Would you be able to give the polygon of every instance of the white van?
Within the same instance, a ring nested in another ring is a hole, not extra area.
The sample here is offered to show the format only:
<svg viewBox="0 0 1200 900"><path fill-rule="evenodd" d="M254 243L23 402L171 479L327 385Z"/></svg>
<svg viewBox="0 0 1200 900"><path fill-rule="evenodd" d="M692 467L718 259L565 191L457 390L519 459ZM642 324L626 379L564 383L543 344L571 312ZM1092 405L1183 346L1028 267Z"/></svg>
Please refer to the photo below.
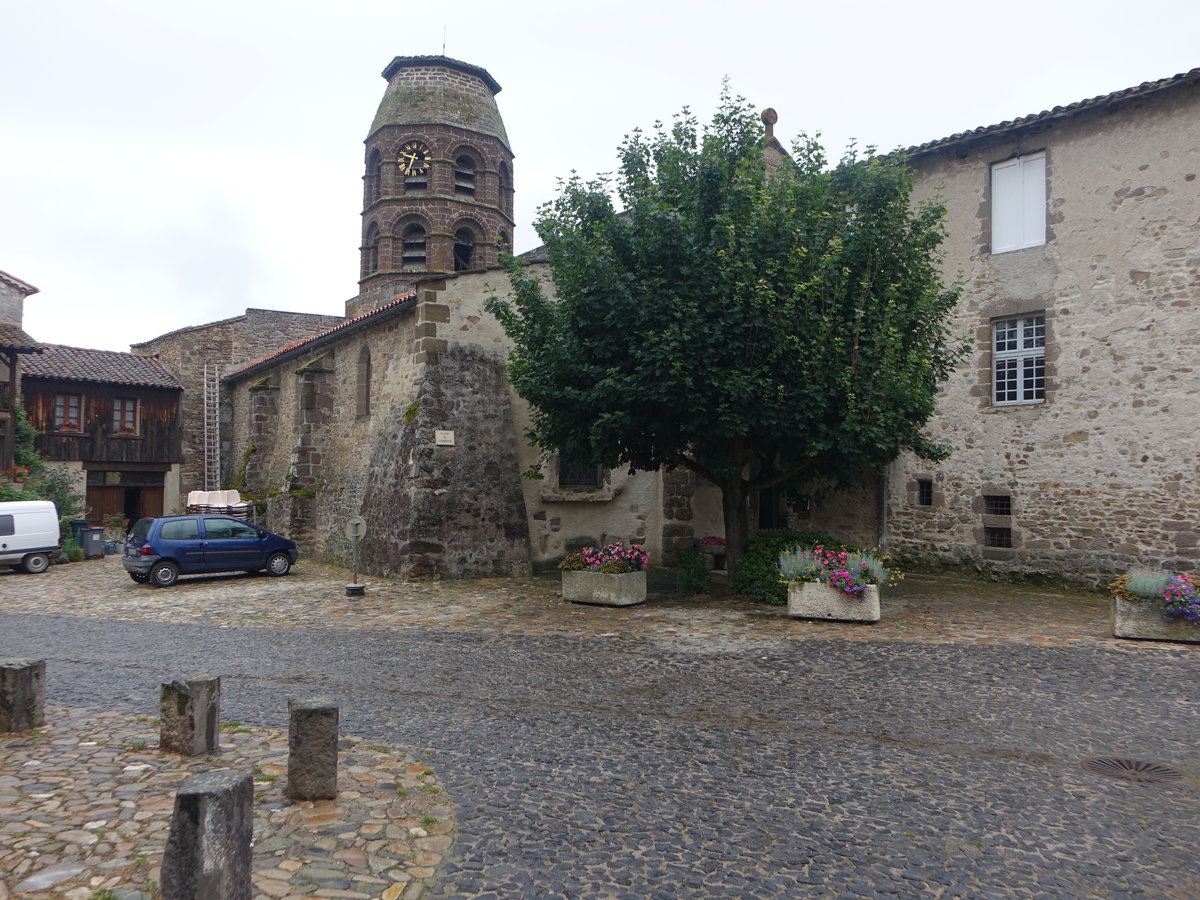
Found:
<svg viewBox="0 0 1200 900"><path fill-rule="evenodd" d="M8 565L15 569L20 568L29 573L42 573L49 567L51 555L60 549L59 519L54 503L49 501L13 501L0 503L0 565Z"/></svg>

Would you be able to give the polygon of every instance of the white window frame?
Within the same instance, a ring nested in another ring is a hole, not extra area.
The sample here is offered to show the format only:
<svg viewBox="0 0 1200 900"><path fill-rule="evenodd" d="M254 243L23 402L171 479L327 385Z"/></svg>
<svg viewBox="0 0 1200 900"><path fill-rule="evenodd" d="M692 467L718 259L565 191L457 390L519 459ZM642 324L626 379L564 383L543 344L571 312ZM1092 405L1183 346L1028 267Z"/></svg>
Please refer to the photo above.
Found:
<svg viewBox="0 0 1200 900"><path fill-rule="evenodd" d="M1039 313L995 321L992 326L992 405L1005 406L1038 404L1045 402L1045 314Z"/></svg>
<svg viewBox="0 0 1200 900"><path fill-rule="evenodd" d="M1043 151L992 164L991 169L991 252L995 254L1044 245L1046 241L1047 196L1045 155Z"/></svg>

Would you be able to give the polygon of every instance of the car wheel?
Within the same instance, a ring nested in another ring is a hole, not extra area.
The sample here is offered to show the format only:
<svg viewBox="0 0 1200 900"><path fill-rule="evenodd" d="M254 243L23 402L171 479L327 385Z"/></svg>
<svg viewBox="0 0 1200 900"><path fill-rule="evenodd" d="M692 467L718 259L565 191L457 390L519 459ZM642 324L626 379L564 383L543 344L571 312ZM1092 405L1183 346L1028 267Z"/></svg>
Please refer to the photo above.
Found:
<svg viewBox="0 0 1200 900"><path fill-rule="evenodd" d="M268 557L266 564L266 571L273 576L280 576L285 575L290 571L291 565L290 557L285 553L281 552L277 552Z"/></svg>
<svg viewBox="0 0 1200 900"><path fill-rule="evenodd" d="M169 587L175 584L179 575L179 569L174 563L168 562L159 562L154 565L150 571L148 577L150 583L156 587Z"/></svg>
<svg viewBox="0 0 1200 900"><path fill-rule="evenodd" d="M150 575L143 573L129 572L128 574L133 581L142 584L147 583L150 579Z"/></svg>
<svg viewBox="0 0 1200 900"><path fill-rule="evenodd" d="M22 561L22 566L26 572L34 574L44 573L50 564L49 555L42 553L34 553L25 556Z"/></svg>

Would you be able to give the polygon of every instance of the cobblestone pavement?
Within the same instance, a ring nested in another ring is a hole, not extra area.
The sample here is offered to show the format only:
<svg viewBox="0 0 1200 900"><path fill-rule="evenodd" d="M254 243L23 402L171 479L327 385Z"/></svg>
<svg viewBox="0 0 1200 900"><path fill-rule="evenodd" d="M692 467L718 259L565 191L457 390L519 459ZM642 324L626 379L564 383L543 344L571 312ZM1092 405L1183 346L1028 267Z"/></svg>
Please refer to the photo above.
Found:
<svg viewBox="0 0 1200 900"><path fill-rule="evenodd" d="M0 575L0 655L46 656L48 701L69 708L84 729L100 710L119 711L127 722L154 713L158 682L177 673L207 669L223 675L222 715L268 731L285 725L287 698L318 693L338 698L344 730L400 759L425 759L449 798L441 801L432 895L439 897L1200 897L1200 746L1200 710L1193 701L1200 647L1114 640L1101 598L917 576L885 594L881 624L869 626L789 621L781 610L718 597L681 600L661 595L634 609L578 607L562 603L554 578L427 584L373 583L361 601L344 597L345 572L304 562L283 580L238 576L186 579L169 591L132 584L112 558L54 568L43 576ZM1183 773L1174 783L1146 786L1089 775L1079 763L1097 755L1159 762ZM112 840L81 845L73 858L97 866L121 857ZM307 888L312 896L372 896L360 885ZM7 856L0 857L0 900L16 886ZM25 813L38 798L21 789L14 805ZM101 817L73 811L73 831ZM9 775L11 754L0 745L0 771Z"/></svg>

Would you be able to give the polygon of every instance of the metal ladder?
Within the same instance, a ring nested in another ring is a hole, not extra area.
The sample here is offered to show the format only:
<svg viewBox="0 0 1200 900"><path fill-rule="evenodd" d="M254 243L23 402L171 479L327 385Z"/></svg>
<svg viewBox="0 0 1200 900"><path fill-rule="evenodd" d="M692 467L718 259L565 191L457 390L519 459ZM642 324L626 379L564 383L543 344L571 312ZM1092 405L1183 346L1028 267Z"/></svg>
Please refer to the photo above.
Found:
<svg viewBox="0 0 1200 900"><path fill-rule="evenodd" d="M218 367L204 364L204 434L204 491L220 490L221 467L220 463L219 404L220 376Z"/></svg>

